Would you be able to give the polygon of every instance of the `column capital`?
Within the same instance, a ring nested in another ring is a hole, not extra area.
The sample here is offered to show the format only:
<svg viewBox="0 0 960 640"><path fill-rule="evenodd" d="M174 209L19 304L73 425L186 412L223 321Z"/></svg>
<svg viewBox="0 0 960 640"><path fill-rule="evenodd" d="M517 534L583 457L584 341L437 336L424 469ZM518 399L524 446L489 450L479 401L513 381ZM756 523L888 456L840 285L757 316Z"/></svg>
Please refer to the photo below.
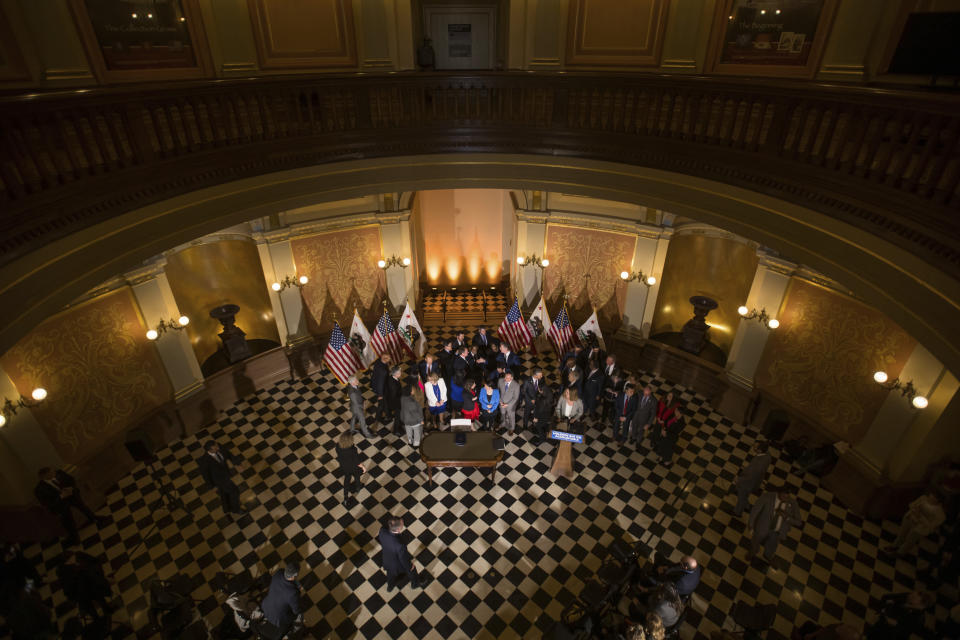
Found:
<svg viewBox="0 0 960 640"><path fill-rule="evenodd" d="M773 255L763 250L758 250L758 269L761 268L786 276L790 276L794 274L798 266L797 264Z"/></svg>
<svg viewBox="0 0 960 640"><path fill-rule="evenodd" d="M124 273L123 277L127 284L133 286L144 283L165 274L165 269L167 262L166 257L159 257L153 261L136 269Z"/></svg>

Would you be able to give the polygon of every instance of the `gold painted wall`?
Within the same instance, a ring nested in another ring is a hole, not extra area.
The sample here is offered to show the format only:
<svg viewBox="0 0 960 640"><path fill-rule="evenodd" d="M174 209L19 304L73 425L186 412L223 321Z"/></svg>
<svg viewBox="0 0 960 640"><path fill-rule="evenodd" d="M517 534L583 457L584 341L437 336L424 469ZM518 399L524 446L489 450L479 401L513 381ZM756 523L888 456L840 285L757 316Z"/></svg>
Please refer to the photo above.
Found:
<svg viewBox="0 0 960 640"><path fill-rule="evenodd" d="M349 327L355 306L367 324L382 313L381 301L386 297L386 282L384 273L376 264L381 257L381 242L379 226L373 225L319 234L290 240L298 275L307 275L311 280L301 290L307 315L309 331L314 334L324 333L331 330L334 312Z"/></svg>
<svg viewBox="0 0 960 640"><path fill-rule="evenodd" d="M880 406L889 393L872 380L875 370L885 370L891 380L897 377L916 345L916 341L880 312L849 297L795 277L790 284L778 316L781 326L770 334L756 376L757 386L810 416L839 438L855 444L870 426Z"/></svg>
<svg viewBox="0 0 960 640"><path fill-rule="evenodd" d="M145 337L146 327L130 288L125 287L76 306L46 320L0 358L0 362L21 394L28 397L33 388L41 386L48 390L48 400L31 410L62 458L69 463L79 463L105 445L107 441L160 405L172 400L172 389L155 346Z"/></svg>
<svg viewBox="0 0 960 640"><path fill-rule="evenodd" d="M667 17L667 0L661 0L570 0L569 7L566 59L567 65L650 67L658 65Z"/></svg>
<svg viewBox="0 0 960 640"><path fill-rule="evenodd" d="M626 290L618 275L632 263L637 238L631 234L551 224L547 224L545 256L550 260L550 266L544 270L544 293L551 307L559 309L563 295L567 295L567 304L572 316L572 322L582 323L591 312L593 306L597 311L602 330L606 332L617 329L622 321Z"/></svg>
<svg viewBox="0 0 960 640"><path fill-rule="evenodd" d="M694 295L704 295L718 301L719 307L708 314L707 321L711 328L708 339L728 355L739 320L737 308L746 301L754 278L758 261L755 248L751 245L731 239L700 234L678 234L671 239L665 262L650 335L666 332L678 332L693 315L693 308L688 299Z"/></svg>
<svg viewBox="0 0 960 640"><path fill-rule="evenodd" d="M209 316L210 309L230 302L241 306L235 324L246 332L246 339L265 339L280 342L257 248L253 240L237 238L223 240L192 246L167 257L166 273L180 312L190 318L190 323L186 329L198 360L201 364L222 346L218 336L222 327L218 321Z"/></svg>

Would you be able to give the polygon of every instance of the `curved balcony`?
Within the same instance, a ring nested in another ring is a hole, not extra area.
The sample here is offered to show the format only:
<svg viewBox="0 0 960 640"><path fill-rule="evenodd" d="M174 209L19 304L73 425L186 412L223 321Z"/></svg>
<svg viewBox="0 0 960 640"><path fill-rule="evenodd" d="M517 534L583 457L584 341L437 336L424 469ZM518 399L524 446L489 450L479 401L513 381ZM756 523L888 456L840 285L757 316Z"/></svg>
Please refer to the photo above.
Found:
<svg viewBox="0 0 960 640"><path fill-rule="evenodd" d="M524 154L606 161L675 172L743 188L823 213L902 248L954 280L960 280L960 186L960 96L807 83L603 74L506 72L460 75L446 73L292 77L145 85L0 97L0 226L0 267L10 266L50 243L124 213L195 190L266 173L346 160L427 154L476 153ZM5 296L15 290L4 276ZM28 281L17 275L18 288Z"/></svg>

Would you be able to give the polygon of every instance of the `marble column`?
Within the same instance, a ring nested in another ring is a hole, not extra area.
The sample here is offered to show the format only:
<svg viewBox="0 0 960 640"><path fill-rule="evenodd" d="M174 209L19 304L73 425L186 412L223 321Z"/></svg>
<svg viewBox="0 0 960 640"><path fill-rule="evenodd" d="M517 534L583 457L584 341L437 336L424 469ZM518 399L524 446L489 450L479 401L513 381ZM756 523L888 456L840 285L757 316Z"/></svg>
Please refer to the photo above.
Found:
<svg viewBox="0 0 960 640"><path fill-rule="evenodd" d="M642 227L639 231L632 263L629 267L625 266L623 270L643 273L643 279L619 284L626 287L626 292L623 321L620 331L625 337L638 341L648 337L661 281L662 272L673 229L656 227ZM657 278L655 284L647 285L645 279L650 276Z"/></svg>
<svg viewBox="0 0 960 640"><path fill-rule="evenodd" d="M282 344L287 345L309 339L303 302L299 288L293 286L278 292L270 288L269 295L274 317ZM283 230L280 234L254 234L260 258L265 280L269 285L282 281L287 277L299 278L287 231ZM302 274L311 277L313 274Z"/></svg>
<svg viewBox="0 0 960 640"><path fill-rule="evenodd" d="M29 407L19 408L16 414L7 418L7 422L0 430L0 506L20 506L34 503L33 488L37 481L36 472L43 466L62 467L64 463L49 438L32 413ZM0 368L0 403L6 398L14 402L20 397L21 391L16 388L6 373ZM31 390L22 390L28 394Z"/></svg>
<svg viewBox="0 0 960 640"><path fill-rule="evenodd" d="M124 274L125 280L129 283L147 326L154 327L162 320L177 320L181 315L164 270L167 261L161 259L142 268ZM177 402L194 394L202 388L204 379L200 367L186 331L169 331L153 341L174 390L174 397Z"/></svg>
<svg viewBox="0 0 960 640"><path fill-rule="evenodd" d="M542 260L545 255L546 225L545 219L542 213L533 212L533 217L527 212L518 212L517 221L517 232L516 255L512 257L516 270L516 293L521 305L528 309L535 306L539 302L543 286L543 269L533 265L522 267L516 264L516 257L536 256Z"/></svg>
<svg viewBox="0 0 960 640"><path fill-rule="evenodd" d="M748 320L740 319L731 347L726 366L728 377L733 383L746 390L752 390L754 385L754 377L771 330L755 319ZM785 296L795 264L766 254L761 252L756 272L749 294L744 304L748 309L765 310L772 318L776 317Z"/></svg>
<svg viewBox="0 0 960 640"><path fill-rule="evenodd" d="M405 304L409 301L412 307L416 305L417 271L416 264L413 258L413 252L411 240L410 217L410 211L381 214L380 230L383 258L388 259L393 256L401 259L410 257L411 263L408 267L394 266L388 267L385 271L388 298L396 313L401 312Z"/></svg>

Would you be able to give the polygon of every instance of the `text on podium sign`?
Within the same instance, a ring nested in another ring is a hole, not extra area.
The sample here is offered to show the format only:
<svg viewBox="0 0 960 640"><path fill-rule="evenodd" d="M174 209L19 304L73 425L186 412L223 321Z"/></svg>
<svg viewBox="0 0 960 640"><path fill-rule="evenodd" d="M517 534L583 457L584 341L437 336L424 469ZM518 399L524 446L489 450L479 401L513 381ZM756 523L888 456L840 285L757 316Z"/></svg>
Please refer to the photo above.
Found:
<svg viewBox="0 0 960 640"><path fill-rule="evenodd" d="M552 430L550 434L550 439L580 444L583 444L583 435L561 431Z"/></svg>

